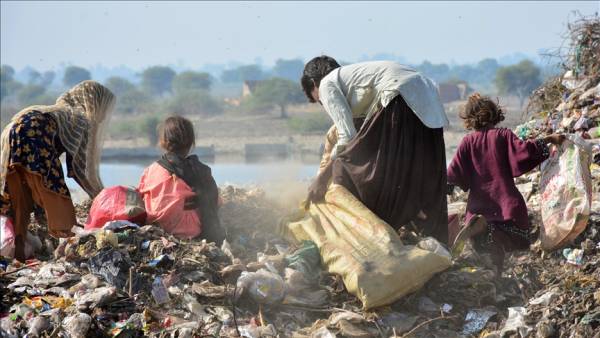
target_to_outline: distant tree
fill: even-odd
[[[417,69],[425,75],[439,82],[446,80],[450,77],[450,67],[445,64],[433,64],[425,59],[422,64],[416,67]]]
[[[275,64],[273,68],[273,76],[288,79],[294,81],[298,81],[302,75],[304,67],[304,62],[299,59],[292,59],[290,60],[278,59]]]
[[[55,72],[51,71],[46,71],[42,74],[41,75],[38,84],[46,88],[48,88],[53,82],[55,78]]]
[[[143,89],[148,93],[152,95],[161,95],[165,93],[171,92],[172,86],[172,81],[176,74],[170,67],[164,66],[154,66],[150,67],[143,71],[141,84]]]
[[[221,74],[221,78],[223,82],[231,83],[234,82],[253,81],[260,80],[264,78],[264,74],[260,66],[256,65],[244,65],[230,70],[226,70]]]
[[[4,100],[5,98],[14,94],[22,87],[22,84],[14,79],[15,70],[11,66],[7,65],[2,65],[0,68],[0,101]]]
[[[521,108],[523,105],[525,100],[530,94],[534,90],[541,84],[540,74],[540,70],[534,63],[529,60],[524,60],[517,64],[499,68],[497,71],[495,81],[496,86],[500,94],[511,94],[519,97]]]
[[[151,97],[147,94],[135,88],[134,88],[116,96],[118,97],[115,109],[116,113],[127,114],[133,114],[142,113],[148,110],[153,101]]]
[[[158,142],[158,126],[161,120],[158,116],[152,115],[144,117],[138,125],[139,131],[147,137],[150,146],[156,146]]]
[[[166,102],[164,112],[174,112],[183,115],[195,115],[208,116],[222,113],[223,110],[221,102],[212,97],[206,90],[187,90],[178,92],[170,99]]]
[[[105,84],[107,88],[108,88],[118,97],[126,93],[135,89],[135,86],[131,82],[124,78],[117,76],[113,76],[106,79]]]
[[[28,84],[33,85],[38,85],[46,88],[50,86],[54,79],[55,75],[56,74],[52,71],[47,71],[43,73],[41,73],[34,69],[31,69],[28,74]]]
[[[175,93],[180,93],[184,92],[188,90],[209,90],[212,84],[212,80],[210,74],[203,72],[186,71],[181,73],[177,74],[173,80],[172,86]]]
[[[0,76],[2,80],[12,80],[14,79],[15,71],[13,67],[9,65],[2,65],[0,68]]]
[[[75,66],[70,66],[65,69],[65,72],[63,78],[63,82],[65,86],[71,87],[83,81],[91,79],[91,73],[86,69],[81,67]]]
[[[297,82],[280,78],[272,78],[260,82],[255,89],[253,94],[248,98],[250,106],[258,106],[262,105],[271,106],[277,106],[280,110],[280,118],[288,118],[287,110],[287,106],[291,104],[304,102],[304,97],[301,89]]]
[[[38,84],[41,78],[41,73],[34,69],[33,69],[29,72],[28,77],[28,84]]]
[[[49,101],[48,97],[44,95],[46,92],[46,88],[40,85],[34,84],[29,84],[22,87],[17,94],[17,98],[19,102],[22,106],[37,104],[42,104],[51,103],[52,100]]]
[[[484,72],[492,74],[495,74],[498,68],[500,67],[496,59],[492,58],[487,58],[482,60],[477,63],[477,69]]]

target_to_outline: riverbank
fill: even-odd
[[[320,157],[326,130],[307,133],[301,133],[293,130],[289,126],[288,120],[279,118],[274,115],[266,113],[257,115],[227,114],[210,117],[187,116],[194,122],[196,137],[196,153],[200,156],[232,156],[247,157],[247,145],[276,145],[287,149],[288,158],[308,156]],[[117,133],[109,133],[104,145],[105,151],[104,158],[142,158],[159,156],[160,151],[151,145],[147,137],[143,137],[130,133]],[[444,131],[446,147],[446,156],[451,159],[455,150],[467,131],[463,128],[459,113],[464,101],[457,101],[444,105],[450,124]],[[522,122],[522,117],[516,101],[512,98],[502,98],[501,102],[507,118],[501,125],[511,128]],[[301,105],[290,108],[290,118],[316,112],[324,114],[320,107]],[[136,124],[135,117],[114,116],[110,125]],[[265,153],[254,152],[254,155],[263,156],[272,155],[265,146]]]

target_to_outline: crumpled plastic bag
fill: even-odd
[[[235,297],[239,298],[242,294],[247,293],[255,302],[262,304],[276,304],[282,301],[285,295],[286,289],[284,280],[277,274],[264,269],[261,269],[255,272],[242,272],[237,281],[237,291]]]
[[[283,302],[285,304],[311,308],[319,308],[328,304],[329,294],[327,290],[321,288],[318,284],[318,279],[306,276],[306,274],[300,271],[289,268],[285,268],[286,293]]]
[[[11,258],[14,258],[15,252],[15,241],[14,224],[10,218],[0,215],[0,256]],[[31,257],[42,248],[42,241],[37,237],[27,230],[27,234],[25,240],[24,254],[26,259]]]
[[[49,318],[45,316],[38,316],[30,320],[28,324],[28,331],[27,335],[33,337],[41,337],[42,333],[50,331],[52,327],[51,322]]]
[[[101,306],[115,299],[117,294],[117,291],[115,287],[100,287],[83,294],[76,299],[76,304],[81,312],[88,309],[92,309],[96,307]]]
[[[501,331],[501,335],[504,336],[509,333],[517,333],[521,337],[526,337],[533,330],[530,326],[525,323],[525,317],[527,312],[525,307],[509,307],[508,310],[508,317],[506,321],[504,326]]]
[[[451,254],[450,253],[439,241],[432,237],[426,237],[417,243],[417,247],[421,248],[422,249],[430,251],[437,254],[441,256],[444,256],[451,260],[452,258]]]
[[[478,334],[482,330],[483,330],[490,318],[496,315],[498,312],[488,309],[473,309],[468,311],[465,318],[465,322],[463,328],[463,334],[467,335],[471,335]]]
[[[144,203],[141,195],[135,188],[126,186],[112,186],[104,189],[94,198],[85,227],[86,230],[101,228],[108,222],[116,220],[127,220],[136,223],[144,223],[147,216]]]
[[[91,325],[92,319],[88,314],[79,312],[73,315],[69,316],[64,319],[62,323],[65,330],[70,338],[85,338],[89,329]]]
[[[108,283],[124,291],[128,291],[129,270],[132,265],[128,256],[115,249],[107,247],[88,260],[88,264],[90,272],[103,278]],[[132,290],[135,294],[142,286],[140,280],[135,273],[132,287]]]

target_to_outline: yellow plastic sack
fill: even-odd
[[[590,169],[591,163],[591,146],[578,135],[572,134],[567,136],[567,140],[542,164],[540,181],[541,193],[541,207],[542,225],[540,233],[541,248],[547,251],[554,250],[565,246],[572,242],[578,235],[584,231],[587,225],[591,209],[592,195],[592,182]]]
[[[308,211],[302,211],[281,223],[281,232],[284,237],[294,242],[311,239],[319,247],[323,263],[329,272],[341,275],[347,290],[362,301],[364,310],[390,304],[402,297],[421,288],[433,275],[450,267],[451,258],[412,246],[404,245],[394,230],[367,208],[344,187],[334,184],[329,187],[324,203],[312,204]]]

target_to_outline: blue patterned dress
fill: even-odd
[[[58,127],[56,121],[48,114],[44,114],[38,111],[31,111],[18,119],[10,132],[10,151],[9,172],[14,165],[20,165],[27,171],[41,176],[44,185],[47,189],[64,196],[70,198],[70,194],[66,184],[61,163],[59,157],[65,150],[58,135]],[[12,216],[12,209],[7,187],[0,197],[0,215]],[[67,152],[67,166],[70,167],[70,156]]]

